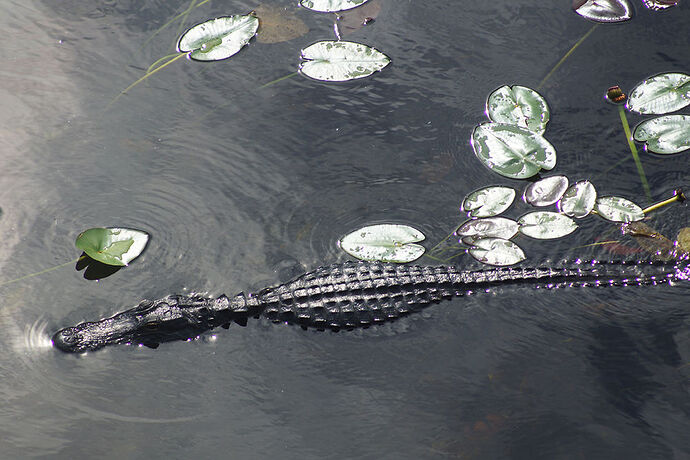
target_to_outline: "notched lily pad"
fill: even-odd
[[[518,220],[520,232],[535,239],[553,239],[562,237],[568,235],[577,229],[578,225],[570,218],[560,213],[544,211],[532,212],[523,216]]]
[[[567,177],[562,175],[557,175],[544,178],[537,181],[526,187],[523,198],[527,204],[538,207],[549,206],[559,201],[567,189],[569,182]]]
[[[504,86],[494,91],[489,97],[486,104],[486,109],[489,119],[494,122],[516,125],[542,135],[550,118],[550,111],[548,105],[543,97],[535,91],[526,87],[516,85],[511,87]]]
[[[543,169],[550,170],[556,165],[556,150],[548,141],[539,134],[518,126],[499,123],[484,123],[474,129],[471,140],[475,154],[480,161],[491,170],[506,177],[517,179],[525,179],[533,176]]]
[[[390,62],[390,58],[374,48],[358,43],[343,41],[322,41],[313,44],[302,50],[301,58],[305,61],[301,63],[299,69],[301,73],[317,80],[326,81],[347,81],[367,77],[387,66]]]
[[[202,61],[214,61],[228,58],[240,51],[255,35],[259,26],[259,19],[252,14],[216,18],[194,26],[181,35],[177,47],[179,52],[188,52],[191,59]]]
[[[644,142],[646,149],[652,152],[660,154],[675,154],[686,150],[690,148],[690,115],[666,115],[649,120],[645,120],[636,127],[633,134],[634,141]]]
[[[518,231],[518,223],[511,219],[500,217],[493,217],[489,218],[483,218],[470,220],[461,225],[455,232],[457,236],[461,237],[464,244],[470,244],[476,239],[492,237],[494,238],[509,239],[516,235]]]
[[[682,73],[664,73],[649,78],[638,85],[631,92],[626,106],[630,111],[642,114],[664,114],[676,111],[690,105],[690,75]]]
[[[77,238],[75,244],[77,248],[83,251],[91,258],[108,265],[121,266],[126,266],[134,259],[139,256],[146,246],[150,235],[141,231],[125,228],[116,228],[95,228],[89,229],[81,233]]]
[[[620,22],[631,19],[632,15],[632,8],[630,4],[627,0],[573,0],[573,10],[578,14],[592,21],[605,23]]]
[[[468,250],[469,254],[477,260],[483,263],[496,266],[507,266],[515,264],[525,260],[525,255],[521,248],[511,241],[498,238],[484,238],[475,241],[473,247]]]
[[[569,188],[558,203],[558,207],[561,212],[570,217],[579,218],[584,218],[593,210],[596,203],[597,193],[593,184],[586,180],[578,182]]]
[[[500,214],[509,208],[513,202],[516,195],[516,191],[510,187],[496,186],[492,186],[477,190],[469,194],[463,201],[461,208],[473,217],[490,217]]]
[[[601,197],[596,200],[595,209],[598,215],[609,221],[626,223],[638,221],[644,219],[645,216],[643,210],[637,205],[631,201],[621,197],[610,196],[606,197]]]
[[[410,262],[422,256],[425,250],[423,246],[414,243],[425,240],[425,235],[418,230],[410,226],[394,224],[380,224],[361,228],[343,237],[339,242],[339,246],[346,252],[356,258],[364,260],[403,263]]]
[[[366,2],[368,0],[301,0],[300,5],[311,10],[319,12],[333,12],[342,11],[358,7]]]

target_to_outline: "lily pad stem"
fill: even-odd
[[[152,75],[156,73],[172,63],[176,61],[182,57],[186,56],[190,53],[180,53],[175,57],[171,59],[167,62],[161,65],[154,70],[150,72],[148,72],[143,76],[130,85],[118,94],[106,107],[107,108],[117,101],[120,97],[130,90],[138,84],[145,80]]]
[[[682,202],[686,200],[686,197],[681,189],[674,190],[674,196],[666,200],[659,202],[644,209],[643,212],[646,216],[649,213],[659,209],[675,202]]]
[[[58,269],[68,265],[76,263],[82,260],[88,256],[81,256],[81,257],[59,265],[51,267],[47,269],[37,272],[22,276],[18,278],[6,281],[0,283],[0,287],[32,277],[44,274]]]
[[[297,75],[300,72],[294,72],[292,73],[284,76],[260,86],[259,89],[262,89],[292,77]]]
[[[541,89],[547,81],[558,69],[577,48],[595,31],[599,24],[595,24],[574,44],[571,48],[559,61],[549,72],[542,80],[539,84],[536,89],[537,91]]]
[[[641,162],[635,145],[632,136],[623,105],[619,105],[618,108],[619,113],[627,141],[634,160],[636,165],[637,170],[647,198],[651,200],[651,193],[649,185]]]

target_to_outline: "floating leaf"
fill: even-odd
[[[690,148],[690,115],[666,115],[649,120],[645,120],[636,127],[633,134],[633,138],[639,142],[645,142],[647,150],[660,154],[672,154],[681,152]]]
[[[682,73],[664,73],[652,77],[644,81],[635,87],[631,92],[626,106],[630,111],[642,114],[663,114],[673,112],[681,109],[690,104],[690,75]]]
[[[469,251],[470,255],[480,262],[491,265],[500,266],[506,266],[515,264],[525,259],[524,253],[521,248],[511,241],[498,238],[485,238],[474,241],[474,246]]]
[[[75,245],[93,259],[108,265],[125,266],[139,255],[144,249],[147,243],[149,236],[146,232],[125,228],[91,228],[81,233],[76,240]]]
[[[690,227],[685,227],[680,230],[677,238],[677,242],[678,246],[682,251],[686,253],[690,253]]]
[[[304,74],[317,80],[326,81],[346,81],[366,77],[384,68],[390,63],[390,59],[384,54],[374,48],[358,43],[343,41],[322,41],[313,44],[302,50],[301,58],[306,61],[300,64],[300,71]]]
[[[463,201],[462,208],[465,212],[469,212],[472,217],[491,217],[502,213],[510,207],[516,195],[516,191],[510,187],[492,186],[477,190],[469,194]]]
[[[567,190],[559,202],[558,207],[561,212],[570,217],[579,218],[585,218],[594,208],[597,197],[597,193],[595,187],[588,181],[579,181]]]
[[[518,220],[520,232],[533,238],[540,239],[553,239],[565,236],[576,230],[578,225],[570,218],[560,213],[545,211],[527,213]]]
[[[610,221],[627,223],[642,220],[645,216],[643,210],[636,204],[624,198],[612,196],[607,197],[601,197],[596,200],[595,211],[603,218]]]
[[[493,217],[489,218],[485,218],[469,220],[460,226],[455,232],[458,237],[472,237],[468,239],[463,238],[463,242],[474,241],[475,239],[492,237],[493,238],[509,239],[516,235],[518,231],[518,223],[513,220],[501,217]]]
[[[319,12],[333,12],[342,11],[354,8],[361,5],[368,0],[301,0],[300,5],[311,10]]]
[[[627,0],[573,0],[573,8],[575,12],[587,19],[597,22],[609,23],[614,22],[620,22],[628,20],[632,17],[632,10],[631,6]]]
[[[190,52],[190,58],[201,61],[214,61],[228,58],[240,51],[256,33],[259,26],[259,19],[250,14],[216,18],[194,26],[185,32],[179,39],[177,48],[181,52]]]
[[[567,189],[569,182],[567,177],[562,175],[557,175],[544,178],[533,183],[526,187],[523,197],[526,203],[539,207],[551,205],[559,201]]]
[[[257,42],[270,44],[288,41],[303,36],[309,32],[309,27],[290,10],[275,5],[261,4],[254,11],[255,16],[259,18],[260,24],[257,35]]]
[[[643,0],[644,5],[649,9],[654,10],[661,10],[669,8],[677,5],[679,0]]]
[[[382,9],[381,2],[383,0],[369,0],[368,2],[360,7],[354,9],[337,15],[335,25],[336,35],[338,38],[347,36],[367,25],[377,18]]]
[[[543,135],[550,117],[550,111],[548,105],[543,97],[535,91],[529,88],[515,85],[514,87],[504,86],[494,91],[489,97],[486,104],[487,116],[494,122],[515,125]]]
[[[499,123],[485,123],[476,127],[472,134],[472,146],[477,157],[488,167],[499,174],[510,178],[521,179],[532,177],[542,169],[550,170],[556,165],[556,152],[554,147],[541,135],[517,126]]]
[[[339,246],[346,252],[352,256],[362,260],[404,263],[409,262],[421,257],[425,250],[423,246],[414,243],[424,240],[425,236],[421,232],[410,226],[393,224],[380,224],[361,228],[343,237],[339,242]]]

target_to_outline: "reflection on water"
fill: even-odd
[[[185,9],[190,1],[59,2],[29,3],[10,0],[0,6],[0,22],[7,33],[5,66],[0,71],[0,144],[3,161],[0,195],[0,283],[77,258],[74,240],[84,228],[122,225],[151,233],[149,249],[132,265],[99,282],[87,281],[70,266],[0,288],[0,374],[2,453],[10,458],[158,457],[311,458],[682,458],[689,455],[687,382],[690,358],[686,285],[592,290],[500,289],[447,302],[390,325],[347,333],[320,333],[258,321],[156,349],[122,346],[80,356],[67,356],[49,347],[49,336],[60,327],[108,316],[148,298],[193,291],[216,295],[263,287],[326,263],[347,259],[335,246],[339,237],[362,225],[392,221],[413,225],[428,235],[430,248],[463,219],[456,211],[464,194],[490,184],[523,187],[522,183],[499,178],[477,163],[468,141],[473,127],[484,120],[485,97],[502,84],[535,86],[591,25],[558,2],[433,2],[426,4],[380,0],[375,22],[352,32],[348,39],[373,45],[392,57],[394,63],[374,78],[332,86],[294,76],[262,90],[259,86],[295,71],[301,46],[333,37],[333,17],[294,8],[294,1],[272,0],[273,12],[285,7],[310,30],[302,37],[271,44],[254,42],[231,60],[202,66],[181,59],[105,108],[111,100],[174,46],[177,23],[145,42],[161,26]],[[644,10],[623,26],[600,26],[541,89],[553,112],[548,135],[560,155],[555,173],[592,181],[608,194],[624,196],[647,206],[615,109],[601,100],[605,89],[616,84],[627,91],[640,80],[662,70],[685,72],[687,8],[682,6],[657,14]],[[591,219],[569,239],[553,242],[519,241],[534,260],[612,257],[602,247],[583,247],[599,239],[619,238],[617,228]],[[642,155],[654,199],[688,184],[687,156]],[[190,13],[187,24],[255,9],[257,3],[235,0],[202,5]],[[668,236],[688,225],[688,207],[677,206],[657,214],[651,225]]]

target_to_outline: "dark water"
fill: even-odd
[[[505,289],[441,304],[396,323],[352,333],[319,333],[256,321],[189,342],[169,343],[155,349],[119,346],[77,357],[52,350],[49,337],[57,328],[109,315],[142,299],[192,291],[214,295],[264,287],[325,263],[348,259],[334,245],[338,238],[361,225],[380,222],[406,222],[424,231],[430,247],[462,220],[456,209],[464,194],[491,183],[524,186],[483,169],[472,153],[468,138],[474,126],[482,121],[486,96],[504,83],[534,87],[592,25],[570,11],[570,1],[419,2],[384,0],[377,21],[347,38],[375,46],[393,58],[393,65],[371,79],[341,84],[322,84],[297,76],[261,90],[259,86],[294,71],[300,47],[332,36],[332,16],[297,10],[311,30],[306,36],[275,45],[254,43],[230,60],[209,65],[177,61],[108,107],[108,103],[158,58],[172,51],[177,23],[144,46],[151,33],[187,7],[188,1],[5,1],[0,4],[0,22],[5,33],[0,91],[1,186],[0,191],[0,283],[77,258],[74,240],[79,231],[96,226],[139,227],[153,235],[147,251],[129,267],[101,281],[87,281],[71,266],[0,287],[0,458],[350,458],[682,459],[690,457],[689,420],[690,333],[686,285],[620,289],[535,291],[528,288]],[[601,99],[607,87],[618,84],[627,91],[646,76],[665,71],[688,72],[688,5],[654,14],[635,2],[638,17],[626,24],[600,26],[541,89],[553,112],[546,136],[560,152],[556,172],[595,182],[602,194],[622,195],[645,206],[690,183],[687,153],[664,157],[642,154],[653,200],[645,196],[627,147],[616,109]],[[579,248],[599,238],[616,238],[616,228],[589,217],[574,235],[556,242],[519,241],[532,260],[614,256],[599,248]],[[255,2],[211,2],[191,12],[188,23],[253,10]],[[675,206],[656,215],[650,224],[671,237],[690,221],[687,206]],[[466,257],[457,263],[475,267]]]

